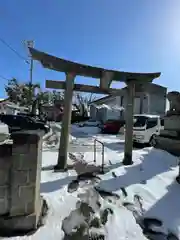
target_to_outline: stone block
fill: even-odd
[[[19,186],[16,187],[12,185],[11,191],[10,194],[10,204],[11,202],[10,211],[10,216],[19,216],[24,215],[25,212],[26,202],[22,201],[22,199],[20,199],[19,188]]]
[[[0,168],[1,170],[5,170],[10,169],[11,163],[12,146],[13,145],[6,144],[2,144],[4,145],[0,145]]]
[[[32,133],[28,132],[19,132],[13,134],[12,159],[11,179],[10,204],[11,202],[10,209],[10,216],[13,218],[19,216],[28,215],[34,212],[35,213],[39,205],[40,197],[40,187],[41,163],[42,153],[41,148],[42,144],[41,137],[34,132]]]
[[[4,215],[4,214],[8,213],[9,209],[8,210],[9,205],[9,201],[8,190],[8,186],[0,186],[0,215]]]
[[[8,170],[4,170],[0,169],[0,186],[7,184],[8,184],[9,180],[9,171]]]
[[[21,216],[17,216],[11,217],[13,216],[0,217],[0,234],[1,232],[10,236],[16,233],[17,232],[21,232],[25,234],[30,231],[32,230],[36,230],[41,217],[42,217],[42,205],[43,203],[42,198],[36,211],[30,214]]]
[[[6,171],[8,169],[10,169],[11,160],[9,156],[9,158],[4,158],[0,156],[0,168],[1,170],[5,170]]]
[[[24,184],[28,183],[28,178],[29,174],[28,171],[18,170],[20,171],[14,170],[11,175],[11,179],[13,184],[13,187],[17,187],[22,185],[26,185]]]
[[[13,204],[10,210],[10,216],[13,217],[18,216],[22,216],[31,214],[36,211],[35,202],[34,200],[30,202],[29,203],[27,198],[25,202],[22,202],[22,204],[16,204],[18,205]]]
[[[23,131],[19,132],[16,132],[12,134],[13,144],[16,145],[20,145],[20,146],[24,145],[37,144],[41,137],[42,133],[37,131]]]
[[[36,198],[35,194],[36,190],[35,184],[34,186],[28,185],[26,186],[22,186],[14,187],[11,192],[11,200],[10,215],[13,216],[20,216],[25,214],[29,214],[35,211],[35,207]],[[34,203],[35,204],[30,206],[34,206],[33,208],[27,205],[34,201]],[[40,192],[39,195],[40,197]]]
[[[25,143],[21,145],[13,144],[12,151],[13,154],[18,154],[16,155],[21,154],[27,155],[29,152],[29,145],[26,143]]]
[[[34,200],[30,202],[27,202],[25,209],[25,213],[27,214],[35,212],[36,208],[35,207],[35,201]],[[39,200],[40,200],[40,199],[39,198]]]
[[[29,185],[31,186],[20,186],[19,189],[19,197],[20,197],[22,201],[27,202],[25,201],[29,202],[33,201],[35,198],[35,186],[36,188],[35,184],[34,186]]]
[[[2,144],[4,145],[0,145],[0,156],[4,158],[4,157],[8,157],[11,156],[12,150],[12,145],[10,144]]]
[[[164,129],[167,130],[171,130],[180,131],[180,115],[172,115],[174,116],[165,117],[164,120]]]
[[[3,215],[7,214],[9,210],[8,207],[8,199],[4,198],[0,198],[0,216]]]
[[[29,170],[28,173],[28,182],[31,183],[35,183],[36,181],[37,175],[37,171]]]
[[[14,202],[11,204],[10,212],[10,216],[13,217],[18,216],[16,217],[20,216],[24,216],[26,211],[26,205],[23,204],[25,203],[15,205]]]
[[[6,186],[0,186],[0,198],[2,198],[6,197],[7,199],[8,195],[8,186],[4,185]]]
[[[18,170],[26,171],[30,170],[34,170],[35,169],[37,165],[37,161],[36,159],[37,157],[35,156],[31,157],[33,156],[29,153],[30,154],[14,154],[13,152],[12,157],[12,161],[13,169]]]

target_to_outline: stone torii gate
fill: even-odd
[[[41,62],[42,66],[46,68],[57,71],[66,73],[66,81],[60,81],[46,80],[46,88],[57,89],[65,89],[64,109],[64,113],[62,121],[62,126],[60,144],[59,152],[58,163],[55,167],[55,170],[67,170],[68,147],[71,118],[71,111],[72,103],[73,91],[78,91],[95,93],[104,94],[119,95],[119,89],[114,89],[110,88],[112,81],[118,81],[125,82],[127,86],[127,105],[125,111],[126,128],[125,137],[125,142],[124,159],[123,164],[128,165],[133,164],[132,159],[133,139],[133,119],[134,99],[134,95],[137,88],[143,90],[144,84],[150,84],[154,79],[159,77],[161,73],[134,73],[117,71],[100,68],[68,61],[48,54],[37,50],[33,48],[29,48],[31,54],[33,59]],[[75,84],[74,81],[76,76],[80,76],[89,77],[93,78],[100,79],[100,83],[99,87],[92,86],[79,84]]]

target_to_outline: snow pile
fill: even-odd
[[[0,142],[4,142],[5,140],[9,138],[9,129],[8,125],[4,124],[5,123],[0,122]]]
[[[133,152],[133,156],[134,164],[131,166],[123,166],[116,168],[112,170],[104,176],[98,187],[106,191],[110,191],[119,194],[121,193],[121,188],[125,187],[128,194],[127,201],[131,203],[135,193],[141,197],[142,201],[143,211],[144,209],[143,217],[154,218],[158,219],[162,221],[161,232],[164,234],[169,234],[169,232],[173,232],[173,233],[180,238],[180,214],[179,216],[180,208],[179,202],[180,196],[180,190],[179,185],[174,181],[178,173],[178,166],[177,168],[178,159],[164,151],[151,148],[146,148],[141,150],[137,150]],[[169,212],[168,210],[171,205],[171,209]],[[119,155],[122,157],[122,154]]]
[[[46,148],[54,148],[58,149],[59,147],[60,142],[61,128],[61,124],[53,123],[50,124],[51,128],[50,132],[43,136],[43,147]],[[69,142],[71,142],[76,139],[71,135],[69,135]]]
[[[82,123],[84,126],[94,126],[95,127],[99,125],[101,123],[98,121],[88,120],[90,121],[86,121]]]
[[[111,108],[115,110],[124,111],[125,110],[124,107],[116,105],[112,106]]]
[[[0,123],[0,133],[9,134],[9,130],[8,125],[1,122]]]
[[[97,127],[81,127],[81,131],[84,133],[86,133],[90,135],[91,134],[98,134],[100,131],[101,130]]]
[[[90,188],[78,194],[79,200],[76,205],[76,209],[71,212],[68,217],[63,220],[62,227],[66,237],[69,237],[69,239],[83,239],[84,236],[105,236],[105,239],[107,240],[118,239],[120,235],[122,240],[129,239],[129,240],[134,239],[140,240],[147,239],[143,235],[141,229],[133,217],[131,213],[125,207],[118,208],[112,204],[102,199],[100,195],[92,188]],[[131,230],[129,232],[129,226],[131,226]]]
[[[104,104],[98,109],[97,114],[97,119],[102,122],[105,122],[110,119],[118,119],[116,120],[120,119],[121,113],[123,111],[123,107],[120,107],[116,105],[112,106],[109,106]]]
[[[91,135],[92,135],[100,133],[100,128],[91,126],[83,126],[81,127],[76,124],[72,125],[72,131],[75,132],[73,131],[81,133],[85,133],[88,135],[86,136]]]

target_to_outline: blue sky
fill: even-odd
[[[180,90],[180,78],[179,74],[180,64],[180,0],[174,0],[90,0],[33,0],[29,1],[21,0],[2,0],[0,3],[0,27],[1,31],[0,36],[2,38],[22,55],[27,57],[27,51],[23,43],[23,40],[34,39],[36,48],[66,59],[96,66],[100,66],[105,68],[136,72],[147,72],[162,71],[162,76],[154,82],[166,86],[170,90]],[[21,59],[0,42],[0,75],[6,78],[15,77],[22,81],[29,81],[29,66]],[[64,74],[44,69],[40,64],[36,63],[34,68],[33,79],[34,82],[40,82],[44,89],[45,79],[64,79]],[[77,77],[76,82],[97,85],[97,80]],[[5,97],[4,88],[5,80],[0,77],[0,97]],[[119,88],[123,84],[117,84]]]

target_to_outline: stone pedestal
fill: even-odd
[[[165,122],[164,127],[165,129],[160,131],[160,135],[156,137],[156,148],[159,148],[167,151],[177,156],[180,156],[180,129],[177,129],[180,127],[176,121],[175,122],[175,118],[172,120],[171,116],[169,120],[167,116]],[[177,117],[178,121],[180,120]]]
[[[174,139],[180,139],[180,131],[170,130],[164,130],[166,129],[160,131],[160,135],[164,137],[168,137]]]
[[[161,130],[160,135],[161,136],[157,136],[156,141],[157,142],[156,147],[167,151],[177,156],[180,156],[180,93],[176,92],[171,92],[167,94],[167,97],[170,103],[170,109],[164,119],[164,130]]]
[[[10,149],[8,154],[8,147],[3,146],[4,152],[6,151],[6,158],[1,156],[0,165],[4,165],[2,169],[7,169],[4,173],[6,177],[2,179],[0,177],[0,187],[4,182],[4,203],[2,200],[4,207],[4,212],[0,207],[0,233],[2,229],[9,231],[27,231],[36,229],[38,224],[39,218],[41,214],[42,204],[42,200],[40,196],[40,177],[41,171],[42,149],[42,140],[41,133],[37,134],[37,132],[32,131],[30,132],[22,132],[12,134],[13,144]]]
[[[11,158],[12,150],[12,146],[8,144],[2,144],[4,145],[0,145],[0,216],[7,214],[9,211],[10,200],[9,197],[10,185],[9,187],[10,177]]]
[[[161,136],[157,136],[157,143],[156,148],[158,148],[166,151],[176,156],[180,156],[180,139],[177,139],[169,137],[165,137],[160,135]]]
[[[164,119],[164,129],[171,131],[175,131],[180,132],[180,115],[173,115],[169,116],[166,116]]]

